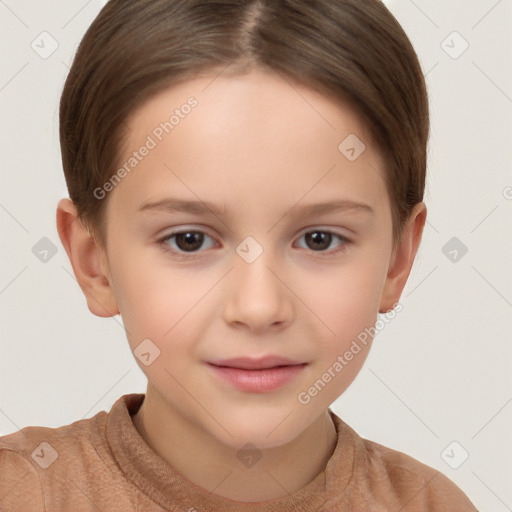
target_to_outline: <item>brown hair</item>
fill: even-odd
[[[348,101],[360,116],[386,163],[385,179],[392,210],[394,244],[398,243],[405,223],[415,204],[423,200],[429,130],[428,96],[424,77],[416,53],[398,21],[379,0],[207,0],[109,0],[89,28],[79,46],[63,89],[60,104],[60,138],[63,167],[70,197],[76,206],[79,218],[102,246],[106,246],[104,227],[106,200],[97,199],[93,191],[104,185],[115,172],[126,131],[124,123],[129,114],[154,94],[178,82],[208,71],[232,66],[231,74],[244,73],[253,65],[279,73],[328,96],[332,100]]]

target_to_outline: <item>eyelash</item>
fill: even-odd
[[[190,260],[197,258],[201,251],[189,252],[191,253],[181,252],[171,248],[167,243],[170,239],[179,234],[192,233],[190,232],[203,234],[213,239],[210,235],[198,229],[189,228],[189,229],[176,230],[159,239],[157,242],[165,252],[177,257]],[[326,250],[316,251],[310,250],[314,253],[323,254],[327,256],[335,255],[346,250],[347,246],[351,241],[343,235],[334,231],[318,229],[311,229],[313,230],[303,231],[299,238],[312,233],[325,233],[333,235],[339,239],[342,242],[338,248],[330,251]]]

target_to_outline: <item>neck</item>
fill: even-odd
[[[328,410],[322,414],[296,438],[284,445],[257,451],[257,457],[262,456],[253,466],[250,451],[246,464],[240,464],[239,451],[218,441],[211,434],[170,409],[168,402],[160,403],[156,393],[151,393],[148,385],[148,392],[138,412],[131,418],[137,431],[150,447],[175,470],[192,483],[219,496],[232,500],[244,502],[260,502],[275,499],[295,493],[313,480],[323,471],[336,446],[337,438],[336,430]]]

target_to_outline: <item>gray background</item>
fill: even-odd
[[[390,0],[387,4],[408,34],[420,58],[429,87],[432,127],[427,186],[428,222],[416,261],[401,300],[404,309],[378,334],[368,360],[352,386],[331,407],[362,436],[404,452],[441,471],[462,488],[481,511],[512,511],[512,384],[512,345],[511,341],[512,287],[510,222],[512,214],[512,87],[511,0],[451,1]],[[0,221],[2,240],[0,275],[0,436],[29,425],[61,426],[108,409],[121,394],[145,391],[145,379],[128,347],[120,317],[105,319],[91,315],[56,231],[55,212],[58,200],[67,195],[60,158],[58,135],[58,100],[78,42],[105,2],[94,0],[62,0],[56,1],[0,0],[1,58],[0,78],[1,154]],[[59,47],[45,59],[30,46],[43,46],[48,51],[54,38]],[[48,253],[44,262],[40,250],[54,244],[56,253]]]

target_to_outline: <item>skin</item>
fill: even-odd
[[[377,313],[391,310],[400,297],[412,267],[426,218],[426,206],[420,202],[413,210],[398,247],[393,251],[391,210],[383,179],[383,163],[359,117],[348,104],[337,102],[270,72],[254,69],[244,76],[204,75],[172,87],[153,97],[132,113],[122,161],[143,144],[149,134],[192,95],[200,102],[107,196],[106,248],[102,248],[76,218],[76,210],[69,198],[60,200],[57,210],[57,228],[91,312],[101,318],[121,314],[132,351],[148,337],[161,353],[148,367],[135,359],[149,380],[144,403],[132,420],[137,430],[155,452],[196,485],[234,501],[253,502],[274,499],[298,491],[323,471],[336,445],[336,433],[327,409],[352,383],[367,357],[371,341],[306,405],[297,401],[298,394],[309,389],[365,329],[376,324]],[[258,357],[274,353],[308,364],[298,377],[271,393],[252,393],[234,389],[211,374],[205,361],[242,356]],[[207,201],[227,207],[226,216],[162,212],[136,212],[142,203],[170,197]],[[295,212],[300,206],[343,198],[368,204],[375,213],[354,210],[307,216]],[[337,148],[349,134],[356,134],[366,145],[365,151],[352,163]],[[159,240],[175,229],[192,229],[206,233],[195,249],[175,237],[162,244]],[[244,262],[235,249],[249,235],[264,249],[253,263]],[[259,449],[263,457],[250,469],[237,458],[237,451],[249,441]],[[333,236],[324,243],[303,236],[307,230],[338,233],[349,241]],[[164,251],[164,244],[176,253]]]

